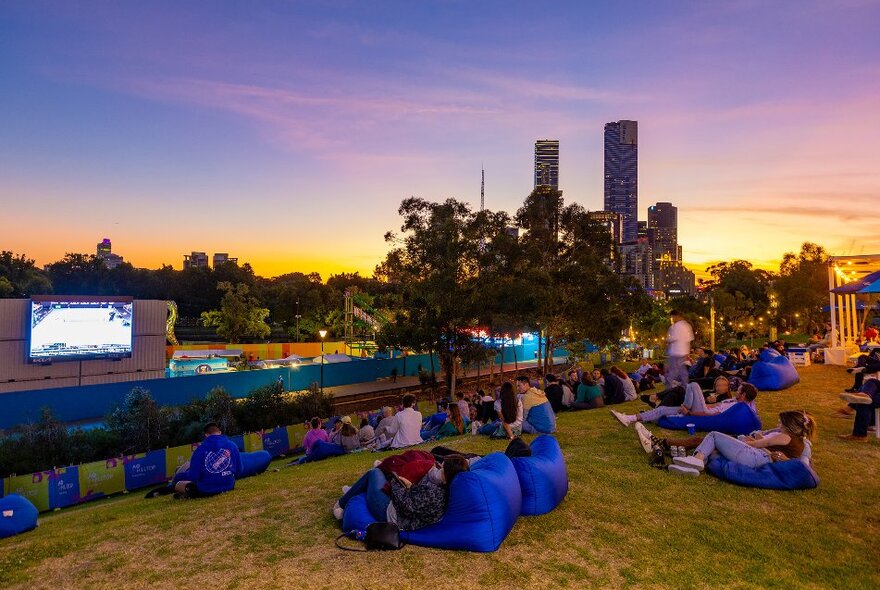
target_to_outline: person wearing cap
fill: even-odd
[[[335,432],[331,441],[333,443],[341,445],[347,453],[360,448],[360,439],[358,431],[353,425],[351,417],[346,415],[341,417],[339,422],[343,425]]]

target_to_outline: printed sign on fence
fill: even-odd
[[[125,487],[125,476],[122,458],[112,458],[104,461],[82,464],[79,469],[80,498],[85,501],[124,491]]]
[[[286,428],[279,427],[271,430],[264,431],[262,439],[262,443],[263,449],[269,452],[272,457],[277,457],[287,453],[290,449]]]
[[[289,445],[292,450],[301,446],[306,431],[304,425],[299,424],[286,427]]]
[[[76,466],[70,466],[65,468],[58,468],[49,474],[49,502],[52,509],[68,507],[77,504],[81,502],[79,476],[79,468]]]
[[[157,450],[144,454],[138,454],[124,457],[125,489],[132,490],[162,484],[167,480],[166,471],[166,450]]]
[[[198,443],[194,443],[165,449],[166,457],[166,478],[171,479],[179,468],[187,462],[191,457],[193,450],[198,447]]]
[[[254,433],[246,433],[244,436],[244,447],[246,452],[251,452],[263,449],[263,445],[262,432],[256,432]]]
[[[42,472],[7,478],[4,481],[4,492],[6,496],[13,493],[23,496],[32,502],[39,511],[45,511],[50,509],[49,494],[49,479],[47,473],[43,472]]]

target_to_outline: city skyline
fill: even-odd
[[[387,3],[381,12],[355,3],[244,6],[217,2],[210,11],[173,3],[66,6],[40,2],[3,4],[4,44],[0,65],[7,91],[0,96],[3,221],[0,247],[49,263],[69,252],[94,252],[95,236],[111,237],[114,250],[138,267],[179,266],[182,254],[193,249],[234,253],[265,277],[292,271],[371,273],[388,248],[382,235],[399,229],[398,206],[410,194],[433,200],[455,197],[479,207],[481,163],[486,169],[486,208],[514,212],[533,186],[534,141],[547,136],[561,141],[560,187],[566,199],[593,211],[603,209],[602,126],[609,121],[639,120],[639,219],[646,219],[646,204],[672,201],[678,208],[678,238],[686,264],[699,270],[714,261],[744,258],[763,268],[776,268],[783,253],[812,240],[838,255],[880,251],[870,212],[877,201],[880,121],[876,106],[880,92],[879,41],[873,30],[880,8],[876,1],[656,5],[567,5],[536,17],[526,3],[489,2],[481,5]]]

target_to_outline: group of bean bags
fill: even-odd
[[[475,462],[469,471],[459,474],[452,483],[446,512],[439,522],[421,529],[401,533],[401,539],[407,543],[427,547],[484,552],[497,551],[520,515],[539,515],[552,511],[562,500],[568,491],[568,479],[565,461],[558,443],[554,437],[542,434],[531,443],[532,456],[511,458],[500,452],[492,453]],[[372,515],[368,508],[364,494],[351,499],[345,507],[342,525],[344,531],[365,530],[368,524],[384,519],[384,515]]]
[[[774,391],[786,389],[798,383],[800,379],[796,369],[787,356],[781,354],[777,351],[772,349],[766,349],[760,353],[759,361],[753,364],[748,381],[760,391]]]

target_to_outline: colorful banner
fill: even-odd
[[[80,495],[82,501],[86,501],[125,491],[125,474],[122,458],[112,458],[104,461],[83,464],[79,466],[79,473]]]
[[[46,511],[50,509],[49,492],[49,477],[47,472],[39,472],[31,474],[7,478],[4,481],[4,495],[15,493],[28,499],[36,506],[39,511]]]
[[[230,441],[234,443],[241,453],[244,451],[244,439],[243,435],[238,435],[234,436],[227,437],[231,440]]]
[[[272,457],[276,457],[287,453],[291,447],[289,443],[286,428],[279,427],[270,430],[264,431],[262,439],[262,445],[263,449],[269,452]]]
[[[254,433],[248,433],[244,434],[244,448],[245,452],[251,452],[259,450],[263,450],[263,432],[256,432]]]
[[[125,489],[132,490],[162,484],[167,480],[166,471],[166,451],[162,449],[144,454],[139,454],[123,457],[125,480]]]
[[[79,469],[77,465],[64,468],[59,468],[49,473],[49,502],[52,509],[62,508],[74,505],[81,502],[79,475]]]
[[[289,445],[292,450],[301,446],[306,431],[303,423],[286,427]]]
[[[189,461],[193,451],[198,447],[198,443],[169,448],[165,450],[166,455],[165,474],[167,479],[172,479],[177,470],[182,466]]]

